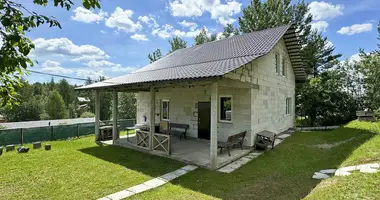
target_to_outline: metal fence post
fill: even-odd
[[[24,141],[24,132],[22,127],[20,130],[21,141],[21,145],[23,145]]]
[[[77,136],[79,139],[79,122],[77,125]]]
[[[53,141],[53,127],[55,126],[49,126],[51,127],[50,140]]]

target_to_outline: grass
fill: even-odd
[[[380,162],[380,135],[378,129],[379,124],[353,121],[344,127],[329,132],[302,132],[296,133],[273,150],[267,152],[240,168],[229,174],[198,169],[156,189],[133,196],[129,199],[258,199],[375,199],[380,195],[380,173],[372,174],[357,173],[346,177],[335,177],[322,181],[311,179],[313,173],[322,169],[334,168],[365,163]],[[52,151],[32,150],[27,154],[5,153],[0,158],[0,181],[0,199],[95,199],[135,185],[183,166],[183,164],[170,160],[121,148],[108,146],[100,147],[94,144],[92,136],[76,140],[52,142]],[[321,149],[314,146],[316,144],[335,144],[343,141],[347,141],[329,149]]]
[[[15,152],[4,152],[0,159],[0,199],[96,199],[146,181],[152,178],[179,168],[184,164],[175,161],[138,152],[119,147],[107,146],[100,147],[95,144],[93,136],[86,137],[69,141],[62,141],[50,142],[52,145],[52,151],[47,151],[40,149],[36,150],[32,149],[26,154],[18,154]]]
[[[380,135],[378,131],[378,124],[354,121],[344,127],[333,131],[323,132],[304,132],[296,133],[285,141],[275,149],[264,154],[230,174],[226,174],[199,169],[181,177],[162,187],[132,197],[131,199],[164,199],[168,197],[172,199],[213,199],[217,198],[224,199],[303,199],[377,199],[380,195],[380,173],[374,174],[356,174],[346,177],[335,177],[322,181],[311,179],[313,173],[322,169],[335,168],[356,164],[375,162],[380,162]],[[316,144],[333,144],[344,140],[348,141],[330,149],[320,149],[312,146]]]

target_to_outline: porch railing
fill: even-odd
[[[153,136],[152,147],[153,145],[153,150],[156,151],[162,152],[168,155],[172,154],[171,153],[171,135],[158,133],[154,133]]]
[[[136,136],[137,142],[137,146],[140,147],[147,149],[149,149],[149,143],[150,135],[148,131],[146,131],[136,130]]]

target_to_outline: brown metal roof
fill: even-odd
[[[126,85],[153,82],[174,80],[187,79],[191,79],[221,76],[238,68],[248,63],[257,58],[268,54],[283,36],[286,45],[292,48],[293,53],[289,55],[295,71],[296,78],[299,79],[306,77],[301,62],[293,64],[293,60],[299,56],[299,51],[300,47],[297,43],[293,44],[296,37],[295,29],[288,25],[284,25],[278,27],[262,30],[233,37],[187,48],[177,50],[162,58],[157,61],[146,66],[133,73],[78,88],[79,89],[90,89],[110,87]]]

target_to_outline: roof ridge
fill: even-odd
[[[237,35],[234,35],[230,37],[221,39],[220,40],[216,40],[209,42],[204,43],[202,44],[196,45],[189,47],[178,49],[171,53],[178,52],[184,50],[188,50],[193,48],[203,46],[201,45],[206,45],[214,43],[221,42],[226,40],[230,40],[234,38],[245,36],[250,34],[254,34],[260,32],[267,31],[273,29],[282,28],[280,27],[288,26],[289,29],[291,26],[291,24],[284,24],[279,26],[268,28],[255,31],[249,32],[250,33],[245,33]]]

